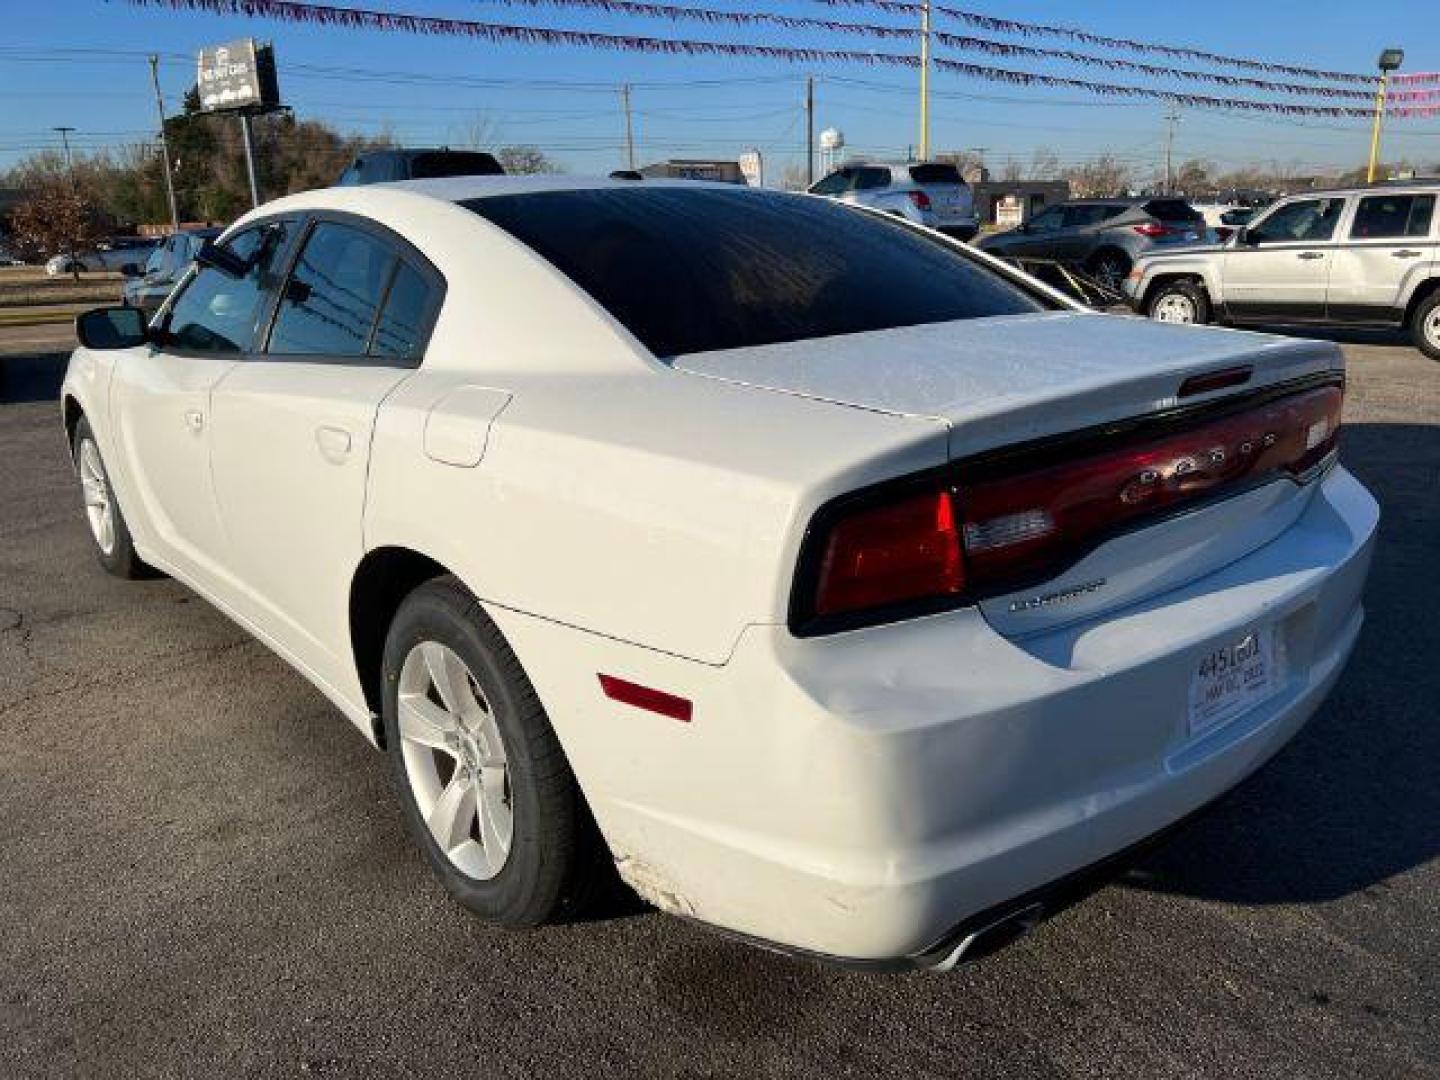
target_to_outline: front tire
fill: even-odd
[[[452,576],[422,584],[401,604],[387,635],[383,664],[383,717],[386,745],[408,829],[445,889],[466,908],[488,922],[513,929],[538,926],[579,905],[593,883],[595,830],[574,777],[543,708],[513,651],[472,595]]]
[[[1411,336],[1414,343],[1420,350],[1432,359],[1440,360],[1440,290],[1436,290],[1423,300],[1413,313],[1410,325]]]
[[[1209,300],[1204,290],[1192,281],[1177,281],[1163,284],[1152,293],[1146,304],[1146,314],[1155,321],[1198,325],[1209,323],[1211,316]]]
[[[87,418],[81,417],[76,427],[72,445],[72,454],[80,480],[87,519],[99,563],[109,574],[125,579],[138,579],[152,576],[154,571],[138,557],[127,523],[113,489],[92,429]]]

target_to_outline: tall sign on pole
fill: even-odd
[[[252,117],[281,109],[273,49],[268,43],[258,44],[252,39],[243,39],[202,50],[198,57],[197,90],[202,110],[208,112],[234,112],[240,117],[252,204],[258,206],[260,199],[254,156],[251,122]]]

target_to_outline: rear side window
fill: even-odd
[[[1204,217],[1185,201],[1172,199],[1168,200],[1156,199],[1144,204],[1143,209],[1152,216],[1163,221],[1191,221],[1200,220]]]
[[[889,169],[869,167],[864,167],[854,171],[854,190],[873,190],[883,188],[889,185],[891,181],[891,174]]]
[[[1350,233],[1352,239],[1423,237],[1429,234],[1435,203],[1435,195],[1390,195],[1365,197],[1360,199]]]
[[[417,154],[411,161],[410,176],[416,179],[495,175],[501,175],[505,171],[491,154],[453,151]]]
[[[850,183],[850,177],[849,170],[840,170],[825,177],[811,188],[812,194],[830,196],[840,194],[849,189]]]
[[[434,291],[424,277],[407,263],[401,262],[396,271],[374,332],[369,352],[371,356],[411,361],[419,360],[423,352],[426,327],[436,300]]]
[[[1097,224],[1124,211],[1125,207],[1116,207],[1099,204],[1082,204],[1063,207],[1063,221],[1066,228],[1084,227]]]
[[[769,193],[652,187],[544,192],[470,200],[462,204],[511,234],[565,273],[660,358],[948,321],[1046,311],[1041,301],[944,241],[885,217],[857,211],[828,201]]]
[[[965,182],[958,169],[954,164],[932,163],[912,166],[909,170],[911,178],[916,184],[952,184],[963,185]]]
[[[343,224],[322,221],[312,229],[283,291],[270,336],[268,353],[288,355],[365,356],[380,304],[394,268],[395,255],[388,245],[370,234]]]

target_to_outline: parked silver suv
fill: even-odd
[[[835,170],[811,187],[809,193],[889,212],[923,226],[933,228],[964,241],[972,239],[979,232],[979,221],[974,208],[973,192],[954,164],[939,162],[881,163],[851,162]]]
[[[1440,180],[1386,184],[1289,196],[1263,212],[1222,245],[1148,254],[1137,261],[1124,286],[1134,308],[1160,321],[1200,323],[1368,325],[1406,328],[1421,351],[1440,360],[1440,220],[1436,214]]]

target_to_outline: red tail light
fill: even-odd
[[[917,209],[923,211],[929,211],[933,205],[929,195],[922,191],[912,191],[907,193],[910,200]]]
[[[1171,234],[1171,230],[1161,222],[1155,221],[1133,226],[1133,231],[1143,236],[1150,238],[1158,238]]]
[[[857,511],[837,520],[829,531],[819,566],[819,577],[814,598],[814,614],[823,616],[922,598],[959,594],[964,584],[954,509],[949,491],[932,489]]]
[[[923,481],[839,501],[820,511],[805,543],[791,616],[792,630],[805,636],[949,608],[1046,580],[1119,531],[1173,512],[1198,500],[1286,475],[1303,484],[1334,454],[1344,394],[1338,386],[1323,386],[1216,416],[1182,421],[1182,428],[1156,431],[1156,423],[1143,422],[1127,434],[1101,433],[1071,444],[1018,451],[996,460],[967,462]]]

